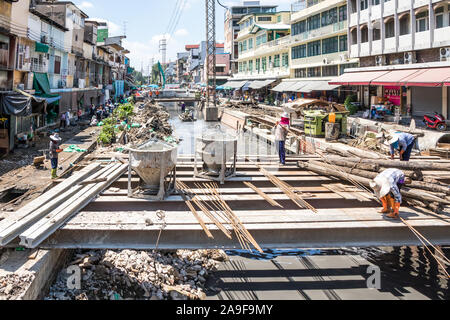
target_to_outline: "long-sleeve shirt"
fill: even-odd
[[[288,131],[290,127],[287,125],[278,124],[275,129],[275,140],[278,141],[286,141],[288,133]]]
[[[52,159],[56,159],[58,158],[58,154],[57,151],[59,147],[59,143],[52,141],[50,141],[50,158]]]
[[[402,203],[402,196],[400,191],[399,186],[400,185],[404,184],[405,180],[405,176],[403,172],[401,170],[392,168],[384,171],[378,176],[380,177],[384,177],[388,179],[390,185],[391,191],[394,196],[396,204],[397,203]]]
[[[399,145],[392,145],[390,146],[391,150],[391,155],[395,155],[395,151],[396,149],[406,151],[407,147],[413,143],[414,143],[415,139],[416,138],[412,135],[407,133],[397,133],[395,134],[399,137],[398,144]]]

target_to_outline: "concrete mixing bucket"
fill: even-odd
[[[156,189],[160,187],[161,169],[163,172],[165,178],[176,166],[177,162],[178,147],[161,141],[151,141],[135,149],[129,149],[130,153],[130,160],[131,168],[139,175],[146,185],[145,188]]]
[[[202,155],[204,166],[209,172],[215,173],[219,173],[222,167],[222,163],[226,164],[229,161],[233,160],[236,150],[237,137],[227,134],[208,134],[197,140],[198,145],[197,147],[199,151]]]

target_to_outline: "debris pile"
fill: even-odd
[[[116,251],[100,251],[78,252],[73,260],[68,266],[78,266],[81,270],[81,289],[70,290],[67,285],[68,276],[67,269],[63,269],[58,276],[56,283],[52,286],[46,300],[185,300],[199,300],[205,298],[204,287],[209,273],[215,269],[219,261],[224,261],[228,258],[222,250],[199,250],[195,251],[181,250],[169,253],[146,251],[134,251],[130,250]]]
[[[0,300],[15,300],[20,299],[23,293],[25,288],[27,288],[29,284],[33,281],[35,277],[34,273],[20,274],[12,273],[5,276],[0,276]]]
[[[147,102],[139,109],[134,118],[134,121],[142,125],[138,128],[131,128],[128,134],[128,140],[131,145],[139,145],[155,138],[165,141],[172,135],[173,129],[169,122],[170,114],[165,111],[163,107]]]

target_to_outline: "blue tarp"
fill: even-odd
[[[42,98],[46,100],[47,102],[47,104],[51,104],[60,100],[61,98],[61,96],[56,96],[58,97],[36,97],[38,98]]]

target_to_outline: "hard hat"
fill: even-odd
[[[379,176],[372,181],[370,182],[370,186],[374,191],[378,199],[380,199],[384,197],[389,193],[391,189],[390,184],[387,178],[385,177],[381,177]]]

